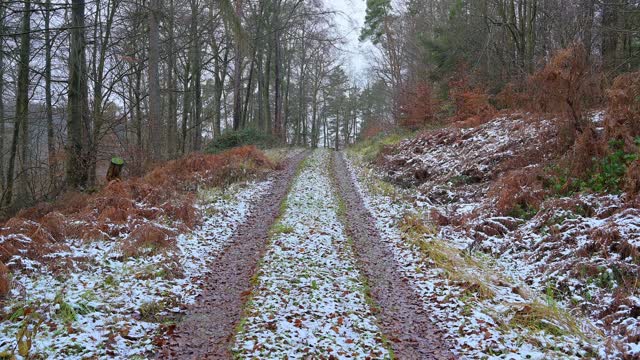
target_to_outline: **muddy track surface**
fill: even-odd
[[[230,350],[235,328],[241,318],[245,297],[251,290],[251,280],[259,260],[265,251],[270,228],[277,218],[281,202],[284,198],[295,175],[298,164],[309,154],[305,152],[293,157],[286,162],[284,170],[277,174],[271,188],[262,200],[255,205],[246,222],[238,227],[228,246],[214,261],[201,296],[177,326],[172,337],[158,355],[158,359],[232,359]]]
[[[395,265],[392,252],[382,240],[375,226],[375,222],[370,213],[365,207],[352,179],[342,153],[334,153],[332,168],[339,193],[343,200],[346,208],[346,228],[348,235],[352,238],[359,269],[368,279],[373,300],[379,307],[378,317],[382,330],[391,342],[396,359],[455,359],[448,345],[442,338],[442,331],[436,328],[430,318],[429,314],[423,307],[419,298]]]

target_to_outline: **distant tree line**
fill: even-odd
[[[637,70],[640,63],[640,1],[634,0],[367,0],[366,22],[360,38],[375,43],[374,75],[370,80],[371,97],[383,101],[373,111],[365,114],[366,127],[394,126],[406,116],[433,107],[423,99],[430,98],[443,100],[455,108],[456,96],[452,92],[452,85],[467,89],[480,89],[490,95],[497,95],[508,87],[521,86],[532,75],[543,68],[560,49],[579,48],[584,50],[588,71],[601,73],[609,81],[621,73]],[[412,97],[415,101],[407,107],[406,101]]]
[[[318,0],[43,0],[39,1],[7,0],[0,4],[0,179],[2,187],[1,202],[3,209],[17,208],[71,190],[90,190],[98,185],[112,155],[125,157],[128,174],[139,175],[151,164],[205,149],[207,143],[224,132],[252,128],[274,138],[279,143],[300,146],[340,146],[356,140],[362,91],[353,85],[342,65],[340,34],[335,33],[335,13]]]

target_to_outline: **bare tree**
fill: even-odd
[[[149,111],[148,115],[149,129],[149,148],[152,149],[149,153],[151,159],[155,161],[163,159],[162,146],[161,111],[159,67],[159,24],[160,0],[151,0],[149,12],[149,48],[148,71],[149,101]]]

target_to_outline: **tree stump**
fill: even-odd
[[[119,180],[120,178],[121,171],[124,164],[124,160],[122,158],[118,157],[113,157],[111,160],[110,165],[107,172],[106,177],[107,182],[110,182],[117,179]]]

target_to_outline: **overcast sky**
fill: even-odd
[[[338,31],[346,38],[348,42],[344,48],[346,63],[352,76],[357,78],[367,66],[367,62],[366,58],[368,52],[367,48],[372,45],[366,43],[364,44],[359,42],[358,38],[365,19],[366,9],[366,0],[324,0],[327,7],[335,10],[339,12],[336,16],[336,21],[339,27]]]

